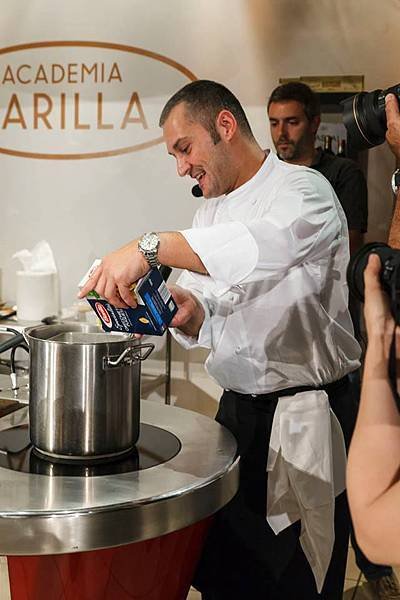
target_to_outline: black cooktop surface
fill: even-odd
[[[22,425],[0,431],[0,467],[22,472],[52,476],[73,476],[86,477],[108,475],[143,470],[171,460],[181,450],[181,443],[175,435],[161,428],[148,424],[142,423],[140,427],[140,436],[134,449],[123,457],[105,462],[84,461],[66,462],[50,461],[34,449],[30,441],[28,425]]]

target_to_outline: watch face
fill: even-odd
[[[154,233],[150,233],[144,235],[141,240],[140,243],[141,248],[145,251],[152,251],[156,250],[158,246],[159,240],[158,236]]]

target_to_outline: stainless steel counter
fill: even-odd
[[[0,555],[25,555],[70,553],[109,547],[153,538],[182,528],[213,514],[234,496],[238,483],[238,461],[235,457],[236,445],[233,435],[214,421],[197,413],[148,401],[141,401],[141,421],[174,434],[181,441],[181,450],[169,461],[147,469],[118,474],[88,477],[72,477],[39,475],[0,468]],[[0,430],[27,423],[28,408],[25,407],[0,419]]]

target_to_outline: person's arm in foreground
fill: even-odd
[[[400,416],[395,403],[388,378],[388,361],[390,345],[394,328],[394,322],[391,316],[387,299],[381,288],[379,280],[380,262],[379,257],[372,255],[365,271],[365,315],[368,337],[368,346],[365,361],[360,407],[355,430],[350,448],[347,475],[347,485],[350,507],[357,540],[369,559],[376,563],[393,564],[400,564]]]

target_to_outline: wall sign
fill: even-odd
[[[118,155],[142,150],[161,142],[158,119],[163,106],[169,97],[181,87],[197,78],[189,69],[169,58],[145,49],[106,42],[78,41],[43,41],[0,49],[0,126],[1,132],[0,153],[26,158],[63,160],[96,158]]]

